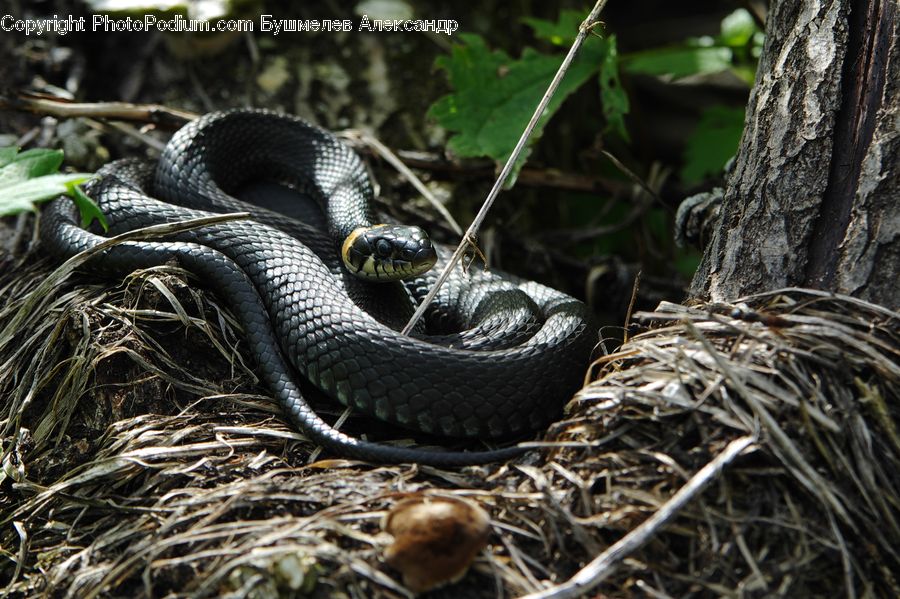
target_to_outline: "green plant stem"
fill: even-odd
[[[600,14],[608,0],[598,0],[589,15],[580,26],[577,36],[534,112],[529,122],[504,166],[483,204],[465,233],[463,238],[439,276],[435,284],[417,308],[401,333],[408,335],[433,300],[439,290],[470,245],[475,247],[476,234],[499,193],[509,176],[518,158],[532,134],[535,127],[585,40],[597,22]]]

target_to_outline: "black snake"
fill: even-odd
[[[338,454],[374,461],[410,461],[440,465],[474,464],[519,454],[519,448],[466,452],[429,451],[364,442],[334,430],[310,409],[293,379],[295,371],[332,397],[361,412],[407,428],[440,435],[488,439],[512,436],[546,425],[581,383],[593,341],[584,304],[568,296],[539,284],[489,272],[456,273],[446,282],[426,317],[427,327],[404,337],[397,330],[437,277],[431,271],[400,283],[366,283],[349,273],[338,253],[351,250],[346,239],[373,224],[370,181],[359,157],[330,133],[294,117],[250,109],[212,113],[186,125],[170,140],[158,164],[126,159],[106,165],[87,189],[105,214],[112,235],[148,225],[208,216],[211,212],[253,211],[253,220],[238,220],[198,228],[153,242],[128,241],[106,249],[91,260],[94,270],[117,275],[174,259],[227,300],[242,323],[261,378],[297,426],[312,439]],[[62,197],[50,204],[41,221],[41,240],[54,254],[69,257],[106,239],[81,227],[71,200]],[[268,195],[263,181],[318,200],[329,232],[235,200]],[[421,245],[389,249],[377,235],[368,242],[378,254],[393,254],[407,265],[435,260],[428,241],[420,256]],[[361,267],[358,255],[355,270],[378,271],[372,265]],[[446,257],[438,251],[438,269]]]

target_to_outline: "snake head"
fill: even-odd
[[[349,271],[359,277],[371,281],[394,281],[408,278],[422,274],[433,267],[437,259],[436,252],[428,236],[420,227],[412,226],[379,224],[355,229],[344,240],[341,253],[344,264]]]

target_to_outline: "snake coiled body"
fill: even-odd
[[[87,190],[107,217],[111,235],[153,224],[249,209],[233,197],[257,181],[270,181],[302,192],[322,203],[329,233],[253,207],[254,220],[231,221],[176,234],[157,242],[123,242],[91,258],[95,269],[115,275],[176,260],[227,300],[243,325],[262,380],[301,431],[338,454],[375,461],[413,461],[443,465],[479,463],[514,455],[518,448],[477,452],[436,452],[380,445],[357,440],[332,429],[310,409],[293,379],[295,372],[340,402],[368,415],[414,430],[448,436],[493,439],[519,434],[546,425],[580,384],[592,345],[585,305],[567,295],[533,282],[486,272],[452,275],[428,316],[433,324],[409,337],[396,331],[436,278],[430,273],[405,283],[367,284],[346,273],[336,255],[341,238],[358,226],[372,224],[371,188],[364,166],[355,153],[329,133],[294,117],[252,109],[209,114],[185,126],[172,138],[158,164],[129,160],[107,164]],[[81,228],[71,202],[63,197],[46,209],[41,228],[42,241],[52,252],[67,257],[96,245],[106,238]]]

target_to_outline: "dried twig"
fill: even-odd
[[[163,128],[177,129],[200,115],[194,113],[173,108],[158,104],[138,104],[123,102],[76,103],[56,97],[30,93],[21,93],[14,98],[0,96],[0,109],[20,110],[62,118],[73,118],[80,117],[99,118],[155,124]]]
[[[733,441],[720,453],[699,471],[651,516],[640,525],[633,529],[616,543],[607,549],[570,579],[562,584],[540,592],[527,595],[521,599],[565,599],[583,596],[607,578],[624,559],[655,537],[660,528],[672,518],[711,483],[731,461],[756,442],[756,437],[751,435],[739,438]]]
[[[598,21],[599,15],[608,0],[598,0],[589,15],[580,26],[578,34],[542,98],[484,202],[464,235],[462,240],[450,258],[429,292],[420,304],[401,333],[408,335],[423,315],[452,270],[466,252],[470,245],[474,246],[477,232],[510,174],[521,153],[531,136],[534,129],[583,43]]]

